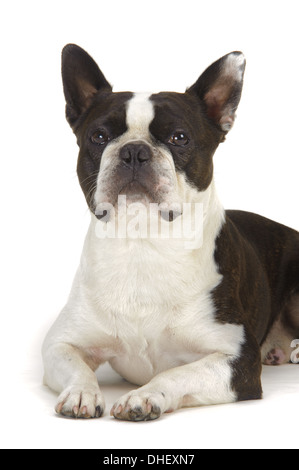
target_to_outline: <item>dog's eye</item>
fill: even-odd
[[[189,140],[188,136],[181,131],[178,131],[171,135],[171,136],[168,141],[170,144],[178,146],[184,146],[188,144]]]
[[[93,143],[99,145],[103,145],[108,143],[110,141],[110,137],[108,133],[105,130],[101,129],[102,130],[97,130],[91,137],[92,144]]]

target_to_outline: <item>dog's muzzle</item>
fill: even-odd
[[[174,201],[173,196],[172,188],[171,178],[165,173],[165,169],[158,160],[152,147],[145,141],[137,140],[125,143],[119,150],[118,154],[114,158],[114,166],[110,174],[109,180],[106,175],[105,185],[108,189],[102,194],[107,196],[106,202],[102,197],[102,201],[96,207],[95,214],[98,219],[104,222],[109,221],[111,209],[119,209],[120,195],[123,207],[125,198],[127,206],[133,203],[141,203],[148,207],[152,203],[157,204],[160,215],[165,221],[171,222],[182,214],[182,209],[178,203]],[[110,180],[109,187],[106,183]]]

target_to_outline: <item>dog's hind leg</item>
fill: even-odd
[[[293,342],[298,339],[299,343],[299,291],[296,291],[291,294],[280,315],[273,325],[261,349],[262,361],[265,365],[278,365],[290,362],[294,349]]]
[[[291,236],[286,244],[284,256],[281,259],[281,275],[277,285],[277,300],[280,306],[280,312],[271,329],[261,349],[262,357],[262,362],[267,365],[278,365],[290,362],[294,349],[293,344],[294,340],[299,340],[299,234],[291,230]]]
[[[268,365],[279,365],[290,362],[290,357],[293,350],[291,344],[294,339],[294,334],[287,330],[283,323],[281,316],[274,324],[271,329],[265,341],[262,346],[261,351],[261,355],[263,364]]]

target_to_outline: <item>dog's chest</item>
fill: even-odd
[[[165,370],[193,362],[206,355],[210,348],[208,338],[213,329],[214,319],[214,313],[213,304],[209,292],[197,292],[197,296],[187,298],[183,299],[183,292],[173,292],[172,299],[165,293],[164,302],[159,292],[156,292],[156,301],[147,295],[147,291],[143,291],[144,301],[134,294],[134,304],[130,299],[127,304],[127,308],[122,310],[121,314],[111,310],[110,319],[113,324],[114,334],[117,339],[115,345],[114,354],[110,362],[113,368],[121,375],[131,382],[141,385],[146,383],[159,373]],[[165,289],[170,288],[171,282],[164,282]],[[200,316],[204,318],[201,322]],[[200,323],[200,332],[198,327]]]
[[[142,385],[151,380],[154,376],[163,371],[179,366],[196,361],[206,354],[193,346],[188,347],[186,339],[181,331],[176,328],[170,328],[156,324],[148,328],[146,327],[141,330],[124,334],[120,334],[119,340],[121,341],[121,353],[116,355],[110,360],[110,364],[120,375],[129,381],[138,385]]]
[[[213,257],[214,246],[211,242],[211,249],[207,249],[207,243],[200,250],[191,250],[185,249],[184,244],[173,240],[151,240],[145,239],[133,240],[107,239],[102,241],[98,247],[89,246],[84,255],[86,269],[85,276],[85,281],[96,304],[101,311],[116,317],[119,324],[123,321],[128,324],[142,323],[151,324],[156,323],[156,312],[166,311],[170,313],[165,319],[166,325],[170,324],[174,316],[172,312],[188,304],[201,295],[205,296],[218,284],[221,278]]]
[[[100,327],[111,339],[108,355],[112,367],[128,380],[141,385],[161,371],[198,360],[212,350],[221,339],[210,338],[215,328],[214,308],[210,292],[221,280],[212,257],[204,250],[196,254],[173,245],[168,240],[163,244],[153,244],[143,240],[131,243],[126,240],[108,240],[93,258],[95,266],[90,275],[89,286],[93,293],[99,314]]]

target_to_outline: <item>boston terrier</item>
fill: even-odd
[[[186,407],[258,399],[262,398],[261,375],[262,363],[277,365],[290,361],[292,340],[299,338],[299,232],[255,214],[241,211],[225,211],[217,196],[213,176],[213,155],[233,125],[242,90],[245,61],[242,52],[232,52],[213,63],[185,93],[165,92],[153,93],[112,92],[112,88],[92,58],[80,47],[69,43],[62,51],[62,72],[67,118],[80,148],[77,166],[78,177],[90,211],[91,219],[80,263],[68,301],[46,337],[43,344],[44,382],[59,395],[55,410],[58,414],[78,418],[93,418],[103,416],[105,405],[95,372],[106,361],[124,378],[139,387],[120,398],[111,409],[111,415],[118,419],[137,421],[157,419],[163,413]],[[176,224],[195,226],[199,219],[201,228],[191,242],[187,229],[175,237],[173,229]],[[151,222],[156,229],[140,235],[140,227],[147,229]],[[142,209],[142,218],[135,222],[136,207]],[[127,230],[130,223],[135,230]]]

